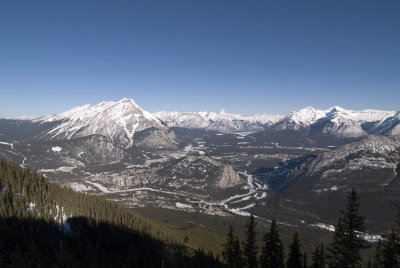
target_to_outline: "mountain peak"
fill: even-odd
[[[120,103],[127,103],[132,104],[136,106],[138,106],[134,100],[130,98],[125,97],[123,98],[119,101],[117,102]]]
[[[58,115],[47,116],[43,121],[50,122],[62,122],[44,135],[56,139],[68,139],[96,134],[102,135],[118,146],[125,148],[130,148],[133,144],[133,138],[135,134],[146,129],[155,129],[167,134],[169,130],[166,126],[162,125],[160,121],[151,114],[141,109],[132,99],[124,98],[117,102],[112,101],[106,102],[102,102],[93,106],[89,104],[74,108]]]
[[[345,112],[349,111],[339,106],[334,106],[330,108],[329,111],[332,112]]]
[[[131,108],[137,110],[143,110],[135,103],[134,99],[124,98],[118,101],[103,101],[99,103],[94,105],[88,104],[81,106],[79,106],[72,109],[74,109],[78,110],[91,109],[91,108],[96,109],[103,109],[107,110],[118,109],[129,109]]]
[[[315,108],[311,106],[308,106],[304,108],[299,111],[315,111],[316,109]]]
[[[284,117],[287,118],[285,119],[291,121],[297,124],[308,125],[315,122],[319,119],[325,116],[325,112],[316,109],[313,107],[309,106],[300,110],[292,112],[288,116]]]

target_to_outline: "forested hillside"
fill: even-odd
[[[0,159],[0,267],[91,267],[95,266],[108,267],[219,267],[221,263],[209,253],[216,244],[192,238],[186,231],[184,235],[177,230],[170,229],[157,222],[149,220],[115,203],[96,196],[76,192],[71,189],[50,182],[41,175],[13,163]],[[203,238],[208,238],[204,233]]]

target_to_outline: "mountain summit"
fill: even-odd
[[[290,113],[278,122],[271,126],[273,130],[277,131],[288,130],[294,130],[309,129],[314,133],[341,138],[354,138],[364,136],[368,134],[388,134],[392,135],[399,134],[398,130],[395,128],[397,124],[396,115],[396,111],[366,110],[358,111],[348,110],[338,106],[334,106],[326,110],[318,110],[312,107],[307,107],[303,109],[296,111]]]
[[[102,102],[96,105],[87,105],[76,107],[70,110],[60,114],[47,116],[40,120],[44,123],[51,123],[55,125],[54,127],[41,133],[37,138],[42,139],[70,139],[98,134],[107,138],[110,142],[119,147],[126,148],[132,147],[135,143],[135,136],[140,133],[147,131],[146,141],[159,146],[169,146],[175,143],[173,134],[166,125],[162,124],[161,121],[148,112],[140,108],[132,99],[125,98],[117,102],[112,101],[108,102]]]

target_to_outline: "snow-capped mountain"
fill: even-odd
[[[203,129],[216,131],[224,133],[232,133],[246,131],[251,131],[260,130],[280,120],[283,116],[279,115],[262,114],[256,115],[246,115],[226,113],[223,109],[219,113],[211,112],[160,112],[153,114],[170,127],[179,127],[193,129]]]
[[[395,177],[396,169],[400,162],[400,136],[369,135],[369,136],[359,141],[344,145],[334,150],[320,154],[317,158],[308,163],[304,172],[310,176],[326,169],[332,169],[338,172],[357,170],[361,170],[364,168],[371,168],[380,169],[385,168],[392,169]],[[332,174],[333,171],[328,171]]]
[[[347,110],[337,106],[331,108],[326,110],[318,110],[312,107],[307,107],[298,111],[292,112],[278,122],[271,126],[271,129],[276,131],[309,129],[314,134],[320,134],[328,136],[333,136],[339,138],[355,138],[364,136],[372,133],[393,134],[389,130],[384,130],[383,124],[386,126],[391,125],[390,129],[394,129],[397,122],[395,118],[391,119],[397,113],[394,111],[367,110],[358,111]],[[382,123],[379,128],[383,131],[378,133],[378,121]],[[376,126],[371,126],[371,124],[377,124]],[[395,128],[393,133],[396,134]]]
[[[49,140],[71,139],[93,135],[102,135],[115,145],[122,148],[129,148],[133,146],[152,147],[175,147],[177,143],[174,133],[168,127],[174,127],[209,130],[229,134],[240,132],[247,132],[260,131],[253,137],[258,138],[260,142],[291,143],[298,145],[305,143],[309,145],[323,145],[342,144],[370,134],[393,135],[400,134],[400,112],[392,111],[370,110],[354,111],[335,106],[325,110],[320,110],[310,107],[292,112],[285,116],[268,114],[246,115],[226,113],[223,109],[219,112],[161,112],[150,114],[139,107],[133,100],[125,98],[117,102],[103,102],[96,105],[87,104],[56,115],[51,115],[32,119],[26,118],[22,121],[14,120],[0,120],[6,125],[17,125],[3,129],[3,139],[11,141],[21,133],[25,133],[23,140],[29,140],[32,136],[39,140]],[[332,138],[336,139],[335,143]]]
[[[357,116],[357,112],[346,110],[340,107],[336,106],[325,112],[325,116],[319,119],[312,127],[314,129],[319,129],[323,135],[334,136],[340,138],[354,138],[361,137],[367,135],[367,132],[363,130],[361,125],[364,121],[361,116]]]
[[[373,129],[374,133],[381,134],[392,135],[396,135],[400,134],[400,111],[398,111],[392,116],[388,116],[382,119],[374,125]]]
[[[174,133],[165,125],[153,115],[143,110],[131,99],[125,98],[117,102],[102,102],[96,105],[92,105],[88,104],[83,106],[77,107],[63,113],[56,115],[51,115],[38,119],[43,123],[52,123],[56,125],[50,129],[43,132],[36,137],[38,139],[70,139],[98,134],[107,138],[110,142],[119,147],[125,148],[129,148],[135,145],[135,136],[144,131],[148,132],[146,137],[141,137],[140,142],[158,146],[172,146],[175,144]]]
[[[349,110],[336,106],[334,106],[326,110],[319,110],[312,107],[307,107],[297,111],[294,111],[285,116],[265,114],[253,115],[230,114],[222,110],[218,113],[212,112],[158,112],[153,115],[164,122],[170,127],[179,127],[193,129],[200,129],[217,131],[223,133],[232,133],[244,131],[249,131],[264,130],[278,132],[287,130],[296,131],[307,131],[314,135],[332,136],[338,138],[357,138],[365,136],[369,134],[383,134],[394,135],[400,133],[400,117],[399,112],[393,111],[371,110],[363,110],[359,111]]]
[[[317,120],[326,116],[326,111],[318,110],[314,108],[309,106],[300,110],[291,112],[276,123],[272,127],[272,129],[277,131],[289,129],[294,130],[300,130],[301,128],[305,128],[316,122]]]

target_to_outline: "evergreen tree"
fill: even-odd
[[[335,268],[340,268],[344,267],[355,268],[363,266],[363,259],[360,252],[362,249],[369,248],[367,242],[363,239],[362,234],[365,230],[364,216],[360,215],[359,210],[358,196],[355,190],[353,189],[347,194],[348,203],[345,211],[341,210],[341,215],[336,226],[334,237],[329,249],[330,253],[330,267]]]
[[[324,268],[326,267],[326,263],[324,247],[322,243],[321,245],[316,247],[312,254],[312,258],[313,264],[312,262],[311,268]]]
[[[298,236],[299,236],[297,230],[294,234],[292,243],[291,244],[289,248],[289,255],[287,261],[287,268],[301,268],[302,266],[302,255],[300,252],[300,246],[301,248],[300,242]]]
[[[382,247],[382,242],[383,241],[379,240],[377,245],[375,249],[374,263],[373,263],[372,267],[375,268],[383,268],[383,264]]]
[[[305,268],[308,268],[307,255],[306,251],[305,253],[304,251],[303,258],[303,266],[301,267]]]
[[[239,239],[237,237],[234,246],[234,254],[235,258],[234,261],[235,266],[233,267],[239,268],[243,267],[243,262],[242,251],[240,245]]]
[[[384,244],[383,257],[383,267],[386,268],[400,268],[400,235],[399,231],[398,226],[396,223],[394,223],[388,236],[387,239],[386,243]]]
[[[245,267],[249,268],[253,268],[257,267],[257,251],[256,238],[256,234],[255,229],[256,225],[253,214],[251,215],[246,225],[246,237],[244,242],[243,245],[244,261]]]
[[[269,268],[284,268],[283,247],[282,243],[279,236],[279,231],[277,228],[275,219],[273,219],[270,228],[269,232],[265,234],[263,240],[264,240],[264,244],[260,261],[262,267]]]
[[[227,239],[224,245],[224,248],[222,254],[223,257],[227,267],[230,268],[236,267],[235,266],[235,244],[236,240],[234,236],[233,227],[230,225],[228,234]]]

